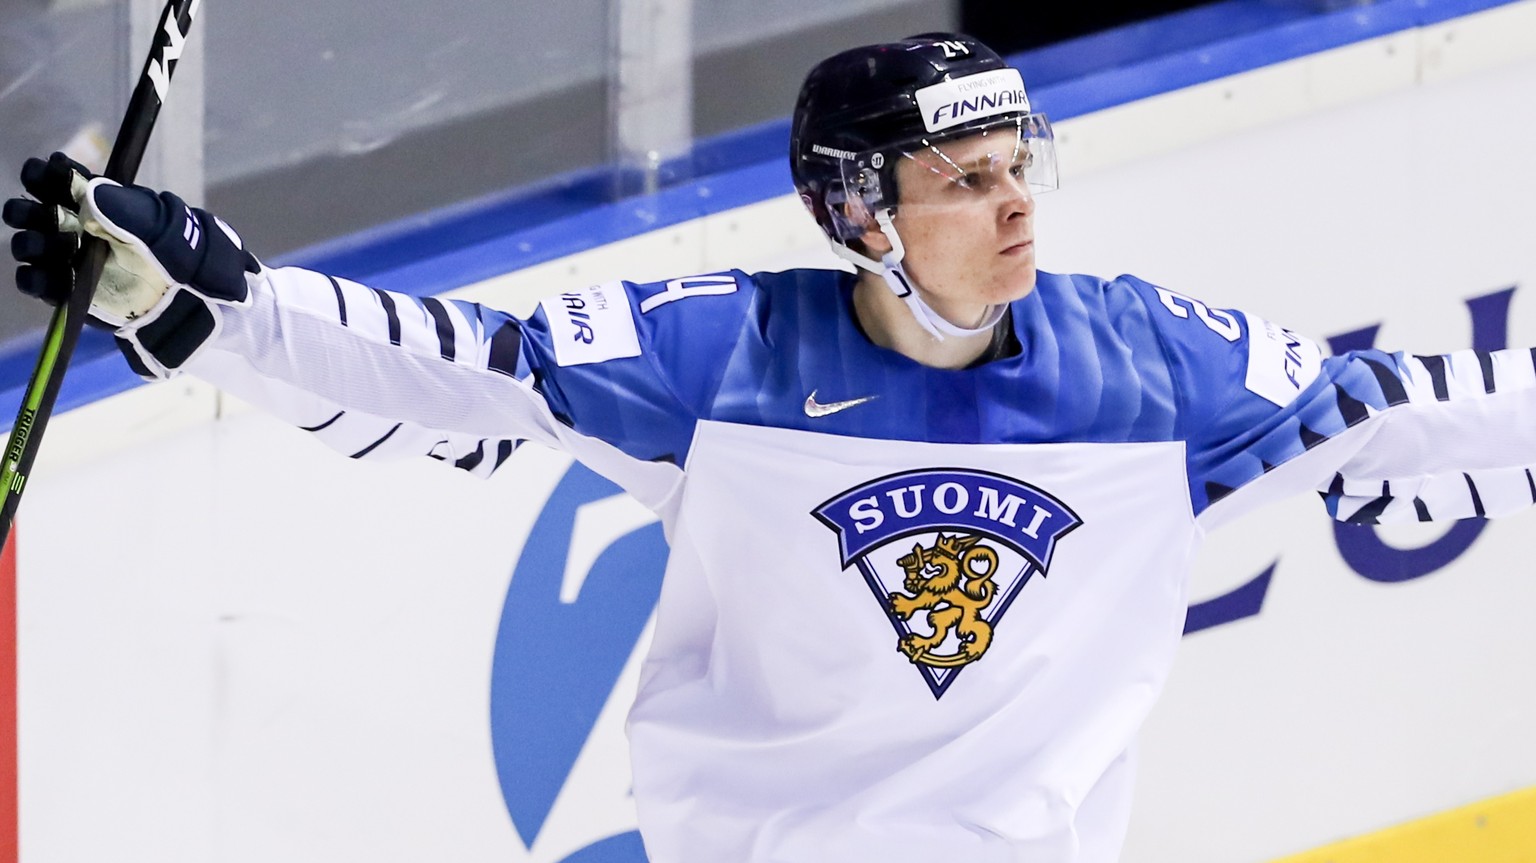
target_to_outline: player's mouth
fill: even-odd
[[[1019,256],[1033,251],[1034,243],[1033,239],[1028,239],[1023,241],[1009,246],[1002,250],[1000,254],[1013,257]]]

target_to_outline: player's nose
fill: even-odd
[[[1024,177],[1010,177],[1004,182],[999,184],[1001,198],[1000,203],[1005,220],[1027,217],[1033,214],[1035,207],[1035,199]]]

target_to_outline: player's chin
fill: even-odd
[[[1035,287],[1038,275],[1037,269],[1032,260],[1017,262],[1003,273],[997,283],[997,297],[993,302],[1010,302],[1021,299],[1031,293]]]

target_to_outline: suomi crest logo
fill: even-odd
[[[923,469],[882,477],[842,493],[812,510],[812,514],[837,534],[843,569],[856,565],[897,632],[896,649],[915,666],[937,699],[941,697],[964,667],[982,658],[992,644],[997,623],[1035,572],[1045,576],[1056,542],[1083,522],[1073,511],[1044,490],[1002,475],[967,469]]]

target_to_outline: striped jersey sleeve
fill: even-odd
[[[487,477],[503,464],[523,439],[553,440],[554,429],[520,379],[528,375],[519,325],[513,317],[468,303],[429,298],[419,299],[300,269],[269,270],[266,279],[254,286],[249,307],[224,310],[216,339],[189,362],[186,370],[306,431],[321,442],[353,458],[383,459],[425,455],[478,476]]]
[[[470,302],[394,294],[300,268],[270,270],[246,307],[225,310],[216,339],[189,362],[186,370],[290,422],[351,458],[390,458],[425,455],[478,476],[488,476],[504,463],[520,442],[530,440],[569,451],[625,486],[647,465],[680,463],[694,420],[675,395],[680,383],[665,378],[640,319],[647,294],[667,289],[621,284],[595,287],[548,299],[526,320]]]
[[[1330,515],[1341,521],[1361,523],[1442,520],[1506,515],[1536,503],[1536,350],[1466,351],[1427,356],[1367,350],[1326,357],[1313,341],[1251,314],[1210,308],[1170,291],[1144,286],[1179,393],[1189,469],[1191,501],[1207,527],[1259,506],[1310,489],[1321,493]]]
[[[1536,368],[1536,350],[1509,349],[1497,351],[1460,351],[1449,354],[1420,356],[1397,353],[1380,357],[1384,398],[1389,407],[1372,444],[1362,449],[1330,477],[1322,491],[1330,513],[1338,520],[1359,523],[1438,520],[1507,515],[1536,503]]]

